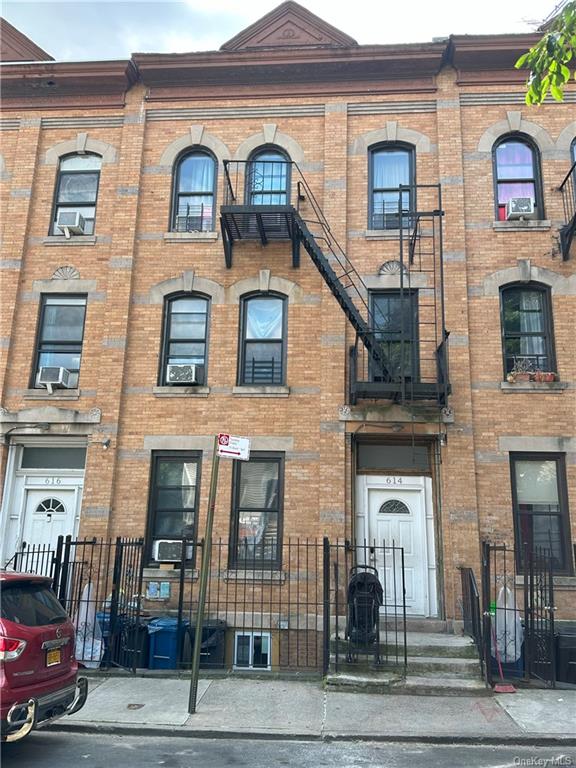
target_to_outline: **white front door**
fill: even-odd
[[[55,550],[58,537],[73,534],[75,527],[75,522],[77,506],[77,490],[59,487],[46,489],[26,489],[24,524],[22,534],[22,540],[28,545],[43,545]]]
[[[431,505],[431,482],[429,478],[404,476],[358,476],[358,503],[357,532],[368,541],[369,565],[376,567],[385,591],[385,599],[388,613],[401,612],[402,576],[402,556],[407,614],[424,616],[435,615],[436,609],[435,582],[435,563],[433,539],[433,523]]]

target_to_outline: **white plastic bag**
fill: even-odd
[[[494,619],[494,629],[492,647],[492,654],[496,659],[499,655],[500,663],[510,663],[515,662],[521,657],[524,634],[520,613],[516,605],[513,592],[506,586],[502,586],[498,594]]]
[[[75,622],[76,630],[75,653],[76,659],[82,662],[86,668],[98,668],[104,652],[101,626],[96,619],[95,603],[92,598],[93,586],[91,582],[84,587]]]

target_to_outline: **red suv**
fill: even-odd
[[[74,626],[52,591],[50,579],[30,574],[0,571],[0,731],[2,741],[18,741],[35,728],[43,726],[59,717],[76,712],[84,705],[87,695],[87,678],[77,678],[78,664],[74,655],[75,635]]]

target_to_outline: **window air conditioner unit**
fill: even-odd
[[[156,540],[153,544],[152,556],[155,561],[160,562],[180,562],[182,553],[182,544],[181,540]],[[192,546],[187,546],[186,551],[186,558],[190,559],[192,556]]]
[[[70,380],[71,374],[69,370],[63,367],[49,366],[40,367],[37,379],[38,384],[45,385],[51,393],[53,387],[66,388],[70,388]]]
[[[528,197],[509,198],[506,207],[506,216],[507,220],[513,220],[523,218],[529,218],[533,217],[535,207],[533,198]]]
[[[56,225],[68,238],[71,234],[82,235],[85,231],[85,221],[83,216],[77,211],[59,211],[57,217]]]
[[[167,384],[198,384],[197,366],[193,364],[169,364],[167,367],[167,374],[166,378]]]

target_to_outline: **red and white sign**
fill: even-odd
[[[218,447],[217,452],[220,457],[248,461],[250,452],[250,439],[243,437],[235,436],[225,433],[218,433]]]

